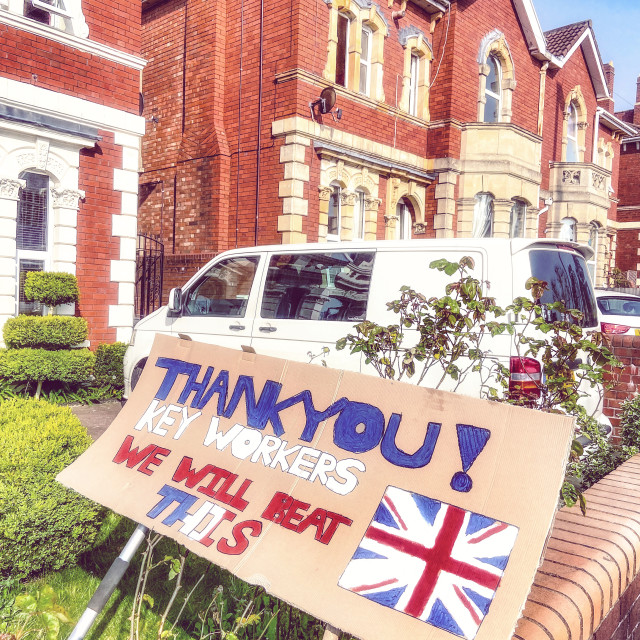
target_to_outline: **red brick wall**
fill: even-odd
[[[74,96],[134,113],[138,111],[139,72],[129,68],[37,35],[0,23],[0,76],[37,85],[39,87]],[[122,4],[128,8],[124,12],[112,4],[113,16],[104,3],[96,4],[95,13],[83,2],[83,7],[90,30],[90,39],[96,34],[96,40],[130,53],[139,51],[139,3],[131,2]],[[104,41],[97,36],[101,29],[105,31]]]
[[[80,151],[79,189],[85,191],[85,199],[81,200],[78,213],[76,274],[80,290],[79,314],[87,320],[89,327],[89,339],[93,346],[105,342],[115,342],[116,330],[108,327],[108,305],[117,303],[118,295],[118,284],[110,281],[111,260],[120,259],[120,238],[112,236],[112,214],[120,212],[121,193],[113,191],[113,168],[122,167],[122,148],[113,144],[113,133],[100,131],[102,139],[95,149]]]
[[[620,418],[620,407],[623,401],[636,396],[640,387],[640,370],[637,366],[640,362],[640,336],[612,336],[611,348],[615,356],[626,366],[620,377],[617,386],[605,393],[604,412],[610,419],[614,428],[614,434],[618,435],[618,430]]]

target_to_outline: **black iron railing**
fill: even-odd
[[[154,311],[162,304],[164,253],[164,245],[157,239],[139,233],[137,240],[135,293],[135,315],[136,319],[142,318]]]

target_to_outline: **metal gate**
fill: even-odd
[[[164,253],[164,246],[159,240],[139,233],[137,239],[135,296],[135,319],[140,319],[151,313],[162,304]]]

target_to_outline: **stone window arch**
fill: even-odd
[[[327,61],[323,74],[326,79],[352,91],[361,93],[379,101],[384,101],[384,94],[382,86],[384,39],[388,35],[389,27],[378,6],[369,0],[344,0],[339,9],[336,3],[325,0],[329,6],[330,14],[327,54]]]
[[[429,99],[430,67],[433,57],[430,45],[423,33],[419,29],[412,27],[407,27],[400,30],[398,37],[404,49],[402,89],[399,107],[410,114],[425,120],[429,120]]]
[[[385,239],[393,240],[400,239],[400,231],[398,227],[400,223],[401,205],[406,204],[411,214],[411,237],[423,235],[426,231],[425,208],[425,197],[426,191],[425,186],[414,181],[398,177],[390,178],[387,189],[387,201],[385,219]]]
[[[493,31],[484,38],[480,47],[477,60],[479,69],[478,122],[510,122],[512,114],[512,97],[516,84],[514,67],[512,57],[504,35],[498,31]]]
[[[586,103],[582,94],[580,86],[576,86],[568,95],[565,102],[563,117],[562,158],[563,162],[576,162],[580,163],[584,162],[584,157],[586,146],[587,112]]]

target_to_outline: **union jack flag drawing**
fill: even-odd
[[[463,638],[473,639],[489,609],[517,536],[517,527],[414,493],[389,486],[364,536],[339,581],[339,586],[382,605],[407,614]]]

